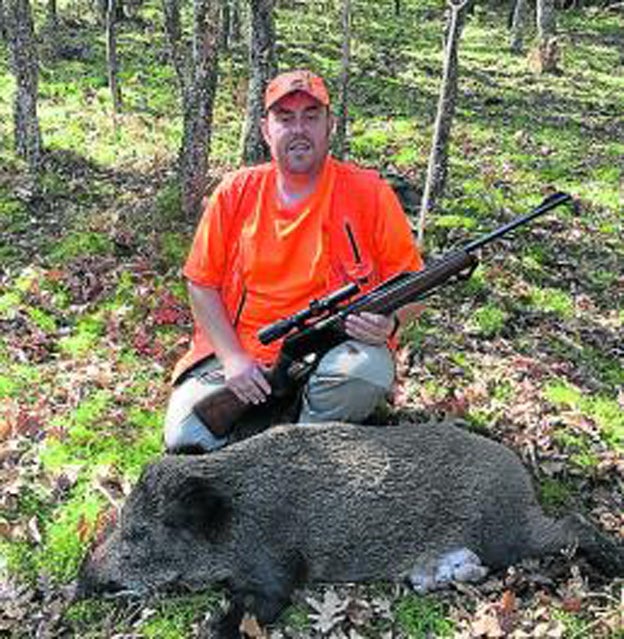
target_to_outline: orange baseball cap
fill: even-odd
[[[265,94],[265,107],[267,110],[283,97],[295,91],[301,91],[309,95],[317,100],[325,106],[329,106],[330,102],[328,91],[322,78],[307,70],[296,70],[283,73],[275,77],[268,85]]]

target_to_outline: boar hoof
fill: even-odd
[[[434,557],[429,556],[418,560],[414,566],[408,578],[409,583],[417,593],[422,594],[445,587],[452,581],[461,582],[477,582],[484,578],[489,570],[482,565],[478,555],[466,548],[459,548]]]

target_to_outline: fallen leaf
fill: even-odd
[[[80,541],[84,543],[88,541],[90,537],[92,529],[85,516],[81,515],[78,522],[76,526],[76,532]]]
[[[251,639],[268,639],[268,635],[266,631],[262,629],[256,618],[247,614],[245,614],[239,628],[242,635]]]
[[[582,599],[579,597],[566,597],[562,602],[562,607],[565,611],[570,612],[580,612],[582,608]]]
[[[39,527],[38,521],[36,516],[32,516],[28,522],[28,528],[29,534],[31,538],[35,543],[40,545],[42,542],[42,536],[40,532]]]
[[[328,633],[338,624],[345,619],[345,615],[349,602],[348,600],[341,599],[333,589],[328,589],[324,594],[322,602],[308,597],[306,600],[314,612],[309,615],[313,622],[313,628],[323,634]]]

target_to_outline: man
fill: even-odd
[[[268,85],[265,97],[266,115],[262,123],[263,135],[271,151],[273,162],[228,174],[211,196],[200,223],[183,273],[188,280],[195,325],[191,348],[174,369],[174,386],[165,421],[165,441],[169,452],[183,452],[190,449],[215,450],[228,442],[226,437],[215,437],[193,413],[193,404],[226,384],[243,402],[261,406],[272,391],[262,372],[276,359],[280,342],[264,346],[257,339],[258,330],[307,306],[312,299],[322,297],[355,280],[366,290],[398,272],[423,267],[404,213],[390,188],[376,173],[334,160],[328,153],[333,121],[328,93],[322,79],[308,71],[299,70],[279,75]],[[344,323],[350,339],[325,354],[303,389],[300,423],[336,420],[362,422],[389,391],[394,379],[394,363],[390,348],[399,324],[415,315],[414,304],[389,317],[368,312],[349,316]]]

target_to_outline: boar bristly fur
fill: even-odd
[[[607,575],[624,575],[624,551],[578,514],[558,521],[545,516],[537,502],[528,473],[514,452],[497,443],[447,423],[379,427],[338,424],[277,427],[206,456],[166,456],[147,468],[127,500],[116,529],[87,555],[78,581],[81,594],[111,590],[141,593],[170,587],[196,589],[219,584],[227,586],[234,597],[230,613],[222,622],[217,634],[235,636],[245,607],[262,622],[271,622],[287,602],[292,591],[305,581],[343,582],[410,579],[415,587],[434,588],[461,574],[483,575],[485,567],[460,567],[456,573],[445,565],[446,558],[471,557],[490,568],[502,568],[527,557],[537,557],[574,546]]]

